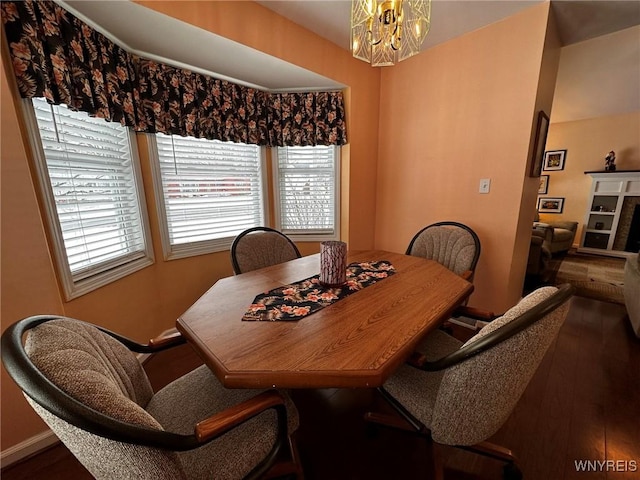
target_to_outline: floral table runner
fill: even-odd
[[[354,263],[347,266],[347,281],[342,287],[325,287],[320,284],[318,274],[304,280],[277,288],[257,296],[242,318],[245,321],[296,321],[377,282],[395,273],[394,267],[387,261],[382,260],[377,262]]]

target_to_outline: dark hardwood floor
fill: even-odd
[[[513,413],[492,441],[513,449],[526,480],[613,479],[639,479],[640,473],[640,341],[632,335],[623,306],[575,297],[567,320]],[[292,392],[300,411],[301,426],[298,432],[298,445],[307,480],[412,479],[428,479],[427,446],[425,440],[400,432],[381,428],[374,436],[368,435],[361,415],[369,409],[385,409],[384,402],[371,390],[328,389]],[[2,480],[51,480],[72,478],[79,480],[91,477],[63,446],[59,445],[1,471]],[[445,478],[463,480],[501,478],[502,463],[449,447],[442,449],[445,465]],[[200,363],[187,345],[155,356],[144,364],[156,389]],[[576,471],[575,460],[636,461],[638,471],[617,472],[612,469],[586,473]],[[633,465],[620,463],[616,467]]]

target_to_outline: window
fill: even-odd
[[[260,146],[187,137],[158,134],[149,136],[149,141],[164,251],[167,259],[178,258],[228,249],[236,235],[248,228],[265,224],[262,153]]]
[[[48,104],[44,99],[32,99],[30,108],[25,109],[49,228],[55,250],[55,256],[67,300],[74,298],[153,263],[146,219],[146,211],[134,138],[128,129],[119,124],[92,117],[82,112],[75,112],[62,105],[58,106]]]
[[[319,241],[339,238],[338,220],[339,202],[339,156],[336,146],[312,146],[308,147],[277,147],[277,168],[274,167],[276,228],[298,240],[310,240]]]

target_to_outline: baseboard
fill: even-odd
[[[54,445],[60,441],[56,435],[50,430],[46,430],[0,452],[0,468],[4,468],[39,452]],[[139,360],[142,364],[152,355],[150,354],[136,354]],[[163,331],[159,337],[173,333],[177,330],[174,328]]]
[[[4,468],[52,446],[61,441],[58,438],[51,430],[48,430],[31,437],[26,440],[15,445],[5,450],[0,453],[0,467]]]

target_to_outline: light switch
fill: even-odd
[[[484,179],[480,179],[479,189],[479,193],[486,194],[488,194],[490,190],[490,186],[491,180],[488,178]]]

